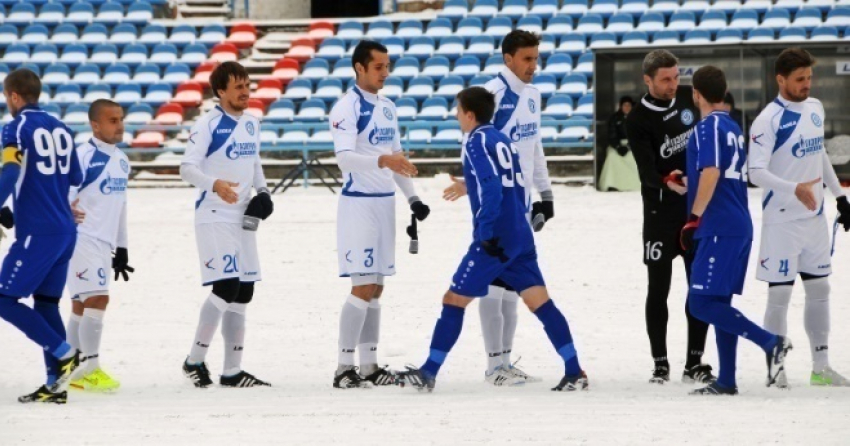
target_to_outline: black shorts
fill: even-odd
[[[678,202],[668,203],[653,202],[644,200],[643,247],[643,257],[645,265],[656,262],[668,262],[685,253],[681,248],[680,241],[681,230],[687,222],[686,205]]]

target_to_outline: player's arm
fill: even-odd
[[[476,231],[479,241],[488,241],[494,238],[493,230],[495,223],[499,216],[502,199],[502,189],[501,180],[494,161],[485,147],[483,135],[478,133],[477,137],[473,136],[467,146],[467,156],[470,161],[475,172],[481,198],[479,211],[476,217]]]
[[[831,163],[826,152],[823,152],[824,172],[824,181],[832,193],[836,198],[838,215],[837,217],[838,223],[844,227],[846,233],[850,228],[850,204]]]
[[[127,202],[125,201],[120,212],[118,230],[118,234],[115,252],[113,257],[112,266],[114,273],[114,280],[117,281],[121,276],[125,281],[129,281],[129,273],[133,273],[135,269],[129,265],[128,245],[127,226]]]
[[[430,213],[430,209],[417,195],[414,184],[410,176],[406,175],[401,175],[397,172],[393,172],[393,177],[394,181],[407,199],[413,214],[417,220],[422,221],[427,218]],[[400,132],[396,131],[393,143],[393,155],[403,155],[403,150],[400,141]],[[392,111],[396,114],[395,110]]]
[[[705,124],[700,122],[694,132],[688,144],[696,144],[697,150],[696,168],[701,172],[695,197],[687,224],[682,229],[680,242],[684,250],[689,251],[693,248],[694,242],[693,237],[699,225],[700,220],[713,196],[721,174],[720,170],[721,164],[721,148],[717,143],[722,140],[712,131],[707,132],[699,127],[709,125],[714,128],[714,123]]]
[[[542,142],[542,138],[538,137],[535,145],[534,158],[534,187],[540,193],[541,201],[533,203],[532,218],[537,214],[542,214],[546,221],[554,217],[554,199],[551,182]]]
[[[255,172],[253,180],[253,186],[257,193],[250,201],[245,213],[246,215],[258,218],[264,220],[270,216],[274,210],[274,204],[271,197],[264,174],[260,157],[256,156],[254,166]]]
[[[2,134],[2,169],[0,169],[0,205],[4,204],[9,197],[13,194],[20,173],[23,154],[17,134],[18,119],[15,119],[4,127]]]
[[[444,189],[443,194],[443,199],[449,201],[455,201],[468,193],[464,176],[456,177],[450,175],[451,185]],[[462,148],[467,145],[468,134],[464,132],[462,139]],[[461,156],[463,156],[462,152]]]
[[[637,165],[641,182],[644,187],[656,189],[665,189],[663,178],[657,171],[655,149],[651,146],[650,139],[650,132],[644,123],[636,113],[630,113],[626,119],[627,137]]]
[[[201,121],[192,128],[180,168],[180,175],[183,180],[202,190],[214,192],[227,203],[234,204],[238,199],[238,194],[231,188],[239,184],[206,175],[201,168],[212,140],[211,132],[202,126],[207,125]]]

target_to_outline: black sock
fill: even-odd
[[[650,341],[651,353],[657,365],[661,362],[667,365],[667,355],[666,340],[668,317],[667,298],[670,290],[672,270],[672,261],[659,261],[647,264],[648,280],[648,288],[645,312],[647,332]]]

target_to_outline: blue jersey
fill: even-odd
[[[516,148],[507,137],[491,125],[487,124],[478,127],[471,132],[463,151],[463,169],[474,220],[474,240],[479,242],[498,237],[500,246],[509,254],[522,252],[534,247],[533,235],[527,217],[530,200],[523,177],[518,153]]]
[[[68,200],[70,185],[81,185],[82,174],[74,146],[72,131],[60,121],[34,105],[26,105],[20,112],[2,131],[3,164],[12,163],[21,166],[14,192],[14,213],[17,239],[31,235],[76,234],[76,228]]]
[[[701,170],[714,166],[720,170],[720,176],[714,194],[701,218],[701,222],[694,238],[717,236],[752,237],[752,221],[748,210],[746,153],[744,149],[744,138],[738,125],[726,112],[716,111],[701,119],[689,140],[687,149],[688,209],[692,208],[697,193]]]

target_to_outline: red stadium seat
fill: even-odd
[[[292,80],[298,76],[300,72],[300,64],[298,60],[287,58],[281,58],[275,65],[272,75],[273,78],[280,80],[283,85],[287,85]]]
[[[259,82],[256,92],[250,97],[263,101],[266,105],[269,104],[280,97],[282,93],[283,85],[280,80],[271,78],[273,79],[266,79]]]
[[[164,144],[165,140],[164,132],[156,131],[142,131],[130,143],[133,148],[155,148],[160,147]]]
[[[313,41],[317,44],[324,40],[325,38],[333,36],[335,33],[335,28],[333,24],[329,22],[317,21],[318,22],[313,22],[309,25],[308,36]]]
[[[251,98],[253,99],[249,99],[249,103],[248,107],[245,112],[258,118],[262,118],[265,115],[266,105],[262,100]]]
[[[178,86],[174,97],[172,103],[187,107],[199,107],[203,99],[203,93],[204,89],[201,84],[189,81]]]
[[[289,50],[286,54],[286,57],[294,59],[302,62],[312,58],[316,51],[314,42],[310,39],[301,38],[303,39],[296,39],[292,44]]]
[[[229,38],[228,37],[226,42],[234,45],[238,48],[243,49],[252,47],[255,43],[257,39],[257,31],[253,24],[249,23],[238,23],[231,27]]]
[[[169,102],[163,105],[158,109],[156,117],[153,122],[157,124],[170,125],[178,125],[183,122],[184,110],[181,104]]]
[[[239,52],[236,46],[231,43],[220,43],[215,45],[212,49],[211,54],[209,60],[217,62],[233,61],[237,61]]]
[[[195,75],[192,80],[192,81],[197,83],[205,87],[209,87],[209,79],[212,72],[219,64],[218,62],[209,61],[200,65],[196,68]]]

